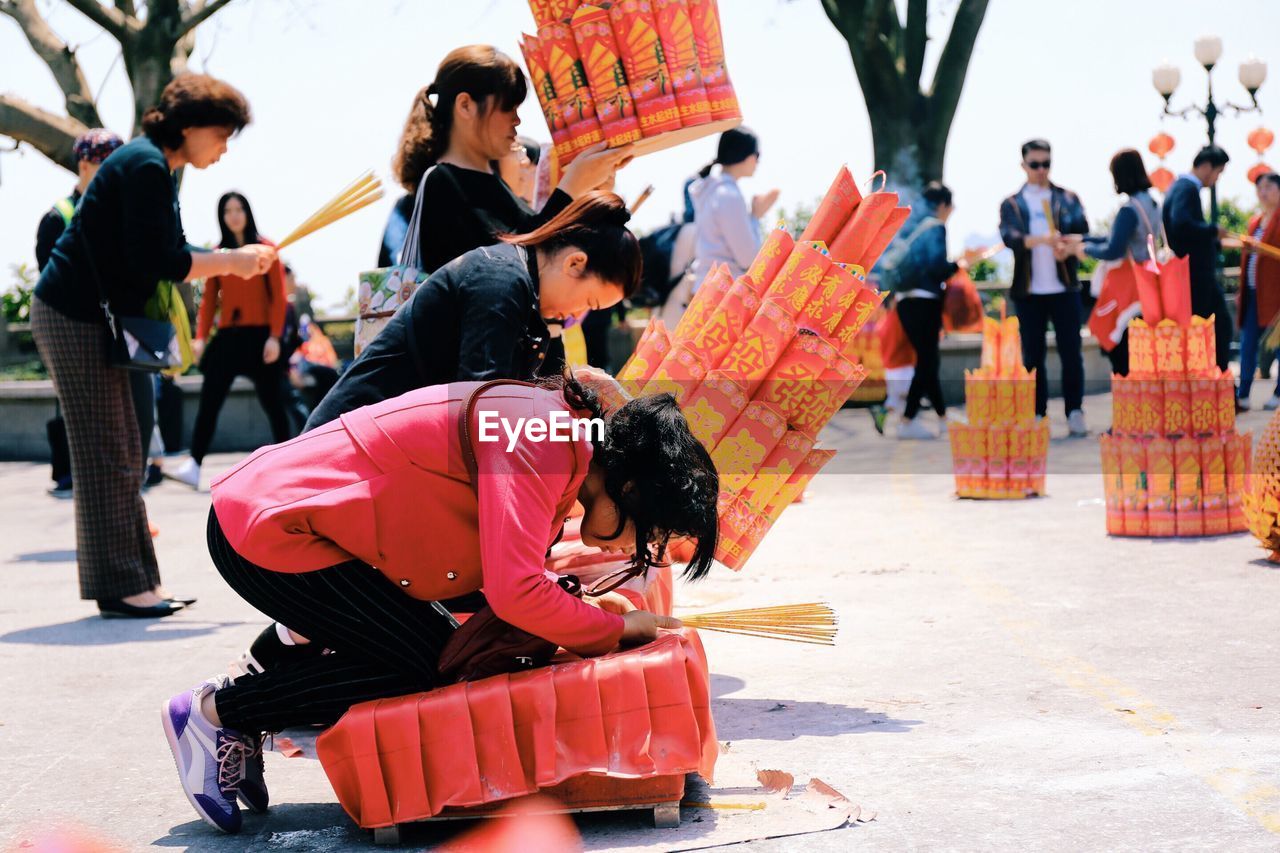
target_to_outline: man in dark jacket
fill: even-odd
[[[1019,191],[1003,200],[1000,210],[1000,231],[1003,243],[1014,252],[1014,268],[1011,295],[1019,321],[1025,367],[1036,370],[1036,414],[1042,417],[1047,414],[1048,382],[1046,373],[1047,329],[1051,321],[1062,366],[1062,388],[1070,435],[1076,437],[1088,435],[1083,412],[1084,372],[1080,329],[1084,318],[1079,295],[1078,261],[1071,252],[1072,240],[1064,235],[1084,235],[1089,229],[1083,206],[1075,194],[1050,182],[1050,144],[1043,139],[1033,139],[1022,145],[1022,167],[1028,180]]]
[[[1191,172],[1180,176],[1169,189],[1164,202],[1163,222],[1170,247],[1178,257],[1189,257],[1192,314],[1203,317],[1215,316],[1216,352],[1218,367],[1228,370],[1234,330],[1223,291],[1217,276],[1216,260],[1220,239],[1227,235],[1227,230],[1205,219],[1200,196],[1201,189],[1215,186],[1230,158],[1222,148],[1210,145],[1200,150],[1194,159]]]

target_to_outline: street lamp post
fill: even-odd
[[[1266,63],[1252,55],[1240,64],[1238,78],[1249,94],[1252,105],[1242,106],[1231,103],[1218,104],[1214,101],[1212,72],[1221,57],[1222,43],[1218,36],[1206,35],[1196,40],[1194,50],[1195,59],[1204,67],[1208,80],[1208,95],[1206,105],[1202,107],[1194,104],[1180,110],[1172,110],[1170,101],[1180,82],[1180,70],[1166,61],[1152,71],[1152,84],[1164,99],[1164,114],[1185,119],[1193,115],[1200,115],[1207,123],[1208,141],[1211,146],[1215,142],[1217,118],[1225,112],[1239,114],[1260,111],[1256,95],[1265,80],[1267,71]],[[1211,189],[1211,219],[1216,225],[1218,210],[1216,186]]]

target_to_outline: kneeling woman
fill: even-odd
[[[354,411],[289,442],[260,450],[213,483],[208,538],[212,558],[226,581],[253,606],[335,652],[257,674],[203,682],[164,703],[163,723],[187,797],[205,821],[225,831],[237,831],[241,820],[237,796],[255,811],[266,810],[267,794],[261,773],[259,732],[309,724],[332,724],[355,703],[432,689],[442,683],[436,667],[453,628],[435,604],[482,588],[495,616],[584,656],[654,639],[659,628],[679,627],[678,621],[643,611],[615,615],[570,596],[544,572],[544,558],[576,499],[584,505],[583,542],[633,556],[638,569],[648,568],[671,536],[687,536],[697,543],[685,577],[705,576],[716,546],[718,477],[713,464],[669,394],[633,400],[610,415],[594,446],[585,429],[570,433],[568,441],[539,441],[537,429],[509,439],[507,426],[603,415],[594,392],[568,376],[537,387],[508,383],[487,388],[476,398],[469,421],[475,476],[465,467],[459,413],[479,382],[432,386]],[[504,423],[499,441],[484,440],[481,426]]]

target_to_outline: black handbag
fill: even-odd
[[[117,316],[112,312],[105,286],[98,275],[91,248],[85,235],[85,221],[81,216],[78,223],[81,248],[90,274],[94,280],[110,335],[108,363],[116,367],[147,372],[159,372],[181,366],[183,361],[176,330],[171,322],[136,316]]]

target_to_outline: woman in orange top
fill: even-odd
[[[235,378],[242,375],[253,380],[257,396],[269,420],[274,444],[293,437],[285,402],[285,362],[279,357],[287,307],[283,267],[278,258],[265,275],[248,279],[230,275],[207,278],[200,306],[194,349],[204,378],[191,447],[191,459],[170,476],[198,489],[201,465],[211,443],[219,414]],[[221,234],[220,249],[232,249],[251,244],[274,245],[259,235],[248,200],[238,192],[227,192],[218,201],[218,215]],[[217,313],[217,333],[205,349]]]
[[[1259,341],[1264,331],[1280,314],[1280,261],[1252,250],[1246,244],[1241,257],[1241,286],[1239,290],[1237,316],[1241,331],[1240,356],[1240,378],[1237,401],[1237,410],[1248,410],[1250,393],[1257,361]],[[1251,218],[1247,226],[1247,233],[1267,245],[1280,248],[1280,217],[1276,214],[1280,206],[1280,175],[1272,172],[1258,176],[1256,183],[1260,212]],[[1264,407],[1267,411],[1280,407],[1280,383]]]

